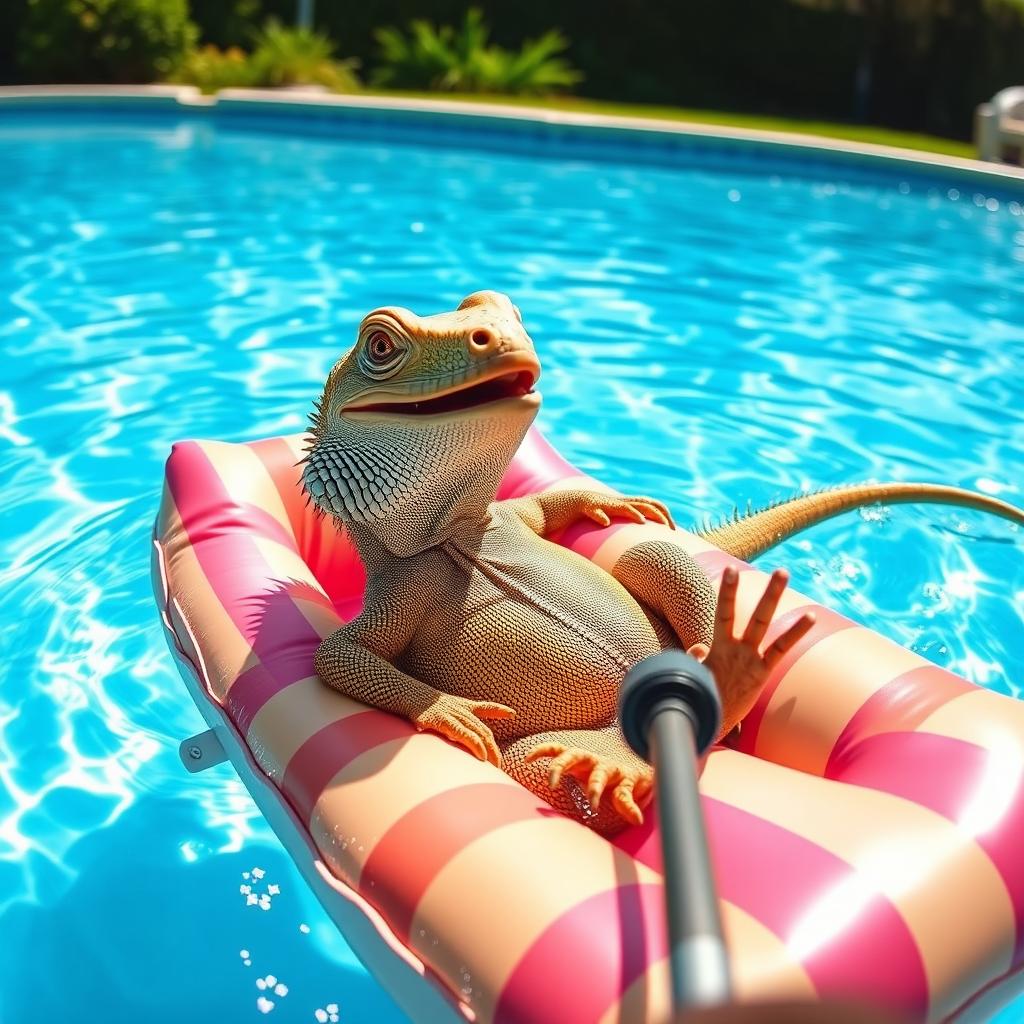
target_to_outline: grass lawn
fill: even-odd
[[[713,125],[797,133],[932,152],[967,158],[976,158],[977,154],[973,144],[962,141],[865,125],[838,123],[759,115],[636,104],[627,104],[571,97],[547,98],[428,92],[389,91],[373,93],[377,95],[497,103],[588,113],[645,118],[654,118]]]

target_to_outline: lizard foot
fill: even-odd
[[[675,524],[667,507],[655,499],[644,497],[629,497],[593,492],[586,492],[581,501],[579,512],[605,528],[611,524],[611,516],[617,516],[641,523],[650,520],[675,529]]]
[[[598,811],[603,796],[608,792],[611,805],[621,818],[634,825],[643,824],[642,808],[649,803],[653,792],[653,770],[645,764],[628,765],[579,747],[572,747],[557,743],[544,743],[530,751],[524,760],[528,763],[547,757],[552,758],[549,768],[549,787],[557,790],[564,774],[573,777],[585,786],[588,799],[593,810]]]
[[[499,703],[472,700],[448,694],[442,694],[430,706],[411,720],[419,731],[427,730],[435,732],[464,747],[481,760],[485,760],[500,768],[502,763],[501,754],[492,732],[482,719],[510,719],[515,717],[514,709]]]

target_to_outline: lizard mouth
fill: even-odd
[[[511,399],[520,399],[537,394],[533,390],[538,375],[531,369],[523,369],[499,375],[425,399],[407,399],[358,405],[344,409],[345,413],[381,413],[406,416],[426,416],[457,412],[484,405]]]

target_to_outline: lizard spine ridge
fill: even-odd
[[[999,499],[953,486],[915,483],[848,484],[814,493],[795,496],[757,511],[751,511],[749,504],[743,516],[734,510],[733,518],[716,525],[706,525],[694,531],[701,537],[737,558],[749,561],[805,529],[850,510],[877,504],[895,504],[925,502],[952,505],[990,512],[1024,527],[1024,512]]]

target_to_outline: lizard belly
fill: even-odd
[[[502,545],[486,544],[478,553],[453,553],[454,588],[438,587],[439,592],[460,595],[461,600],[433,608],[402,659],[401,668],[447,693],[506,704],[516,710],[515,720],[490,722],[497,739],[504,740],[556,728],[593,728],[608,724],[615,718],[619,688],[626,671],[639,660],[663,648],[643,609],[615,579],[582,557],[533,536],[527,544],[518,537],[513,558]]]

